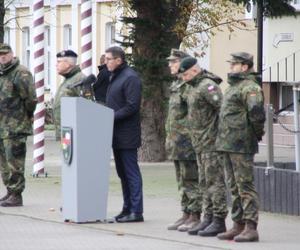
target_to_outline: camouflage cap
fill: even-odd
[[[180,50],[176,49],[172,48],[174,49],[171,49],[170,56],[165,59],[170,60],[171,60],[184,58],[190,55],[188,55],[188,54]]]
[[[186,57],[181,61],[180,66],[178,72],[178,73],[182,73],[193,67],[193,66],[197,64],[197,59],[193,57],[189,56],[187,57]]]
[[[235,63],[246,63],[244,64],[252,63],[253,65],[253,55],[250,54],[246,52],[238,52],[230,54],[232,57],[231,59],[226,62]]]
[[[72,57],[77,58],[78,56],[74,51],[70,50],[64,50],[62,51],[58,53],[57,53],[56,57],[58,58],[63,57]]]
[[[0,52],[1,54],[5,54],[13,51],[12,50],[12,49],[10,45],[3,43],[1,43],[0,46]]]

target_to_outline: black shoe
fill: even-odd
[[[188,230],[188,234],[191,235],[197,235],[199,231],[202,231],[203,230],[211,224],[213,216],[209,214],[205,214],[204,217],[203,221],[198,224],[194,227]]]
[[[127,211],[121,211],[118,215],[114,217],[116,221],[119,219],[124,217],[125,216],[129,215],[131,213]]]
[[[200,231],[199,230],[198,235],[205,237],[210,237],[215,236],[220,233],[226,232],[225,218],[214,217],[212,223],[202,231]]]
[[[135,213],[131,213],[128,215],[126,215],[121,218],[117,219],[117,222],[121,223],[134,222],[143,222],[144,220],[143,215],[141,214]]]

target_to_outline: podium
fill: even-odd
[[[102,105],[80,97],[61,97],[61,117],[62,147],[62,212],[64,220],[79,223],[101,221],[106,220],[109,177],[114,114],[113,110]]]

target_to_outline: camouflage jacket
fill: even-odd
[[[85,76],[81,71],[80,67],[76,65],[68,74],[64,75],[65,79],[59,87],[56,93],[53,104],[53,114],[57,135],[58,137],[60,134],[60,130],[59,132],[60,127],[60,123],[61,119],[60,115],[61,101],[61,97],[67,97],[65,96],[73,97],[80,96],[81,87],[74,87],[76,88],[69,87],[72,85],[83,80]]]
[[[218,85],[221,83],[222,79],[215,75],[205,70],[201,70],[203,71],[191,80],[192,81],[187,82],[187,87],[183,97],[187,100],[188,110],[188,118],[190,126],[190,130],[193,146],[196,152],[197,153],[204,152],[208,152],[215,151],[215,142],[217,133],[218,121],[218,116],[221,105],[222,99],[222,93]]]
[[[188,132],[187,117],[187,106],[185,102],[183,102],[182,93],[184,92],[185,86],[182,81],[177,80],[172,83],[170,90],[169,106],[168,110],[168,114],[165,127],[167,136],[166,137],[166,150],[168,159],[173,160],[195,160],[196,158],[191,142],[190,137]]]
[[[265,112],[264,109],[264,100],[262,91],[258,83],[259,78],[256,73],[249,73],[229,74],[228,78],[228,82],[230,85],[226,91],[220,114],[220,119],[218,136],[216,144],[218,150],[223,151],[241,153],[247,153],[252,154],[258,152],[258,142],[262,137],[264,133]]]
[[[14,58],[12,62],[8,65],[2,66],[0,68],[0,138],[10,138],[19,135],[28,135],[32,133],[32,120],[37,101],[35,88],[32,75],[29,70],[20,64],[18,58]]]

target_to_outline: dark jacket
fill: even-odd
[[[97,79],[93,87],[94,92],[96,101],[103,103],[105,103],[107,90],[109,83],[109,79],[110,73],[107,68],[106,64],[105,64],[98,66],[99,72],[97,76]]]
[[[106,101],[107,106],[111,108],[115,111],[114,116],[113,148],[122,149],[129,149],[138,148],[141,144],[140,108],[141,98],[141,82],[136,72],[132,69],[125,63],[121,65],[111,73],[110,82],[107,90]]]

